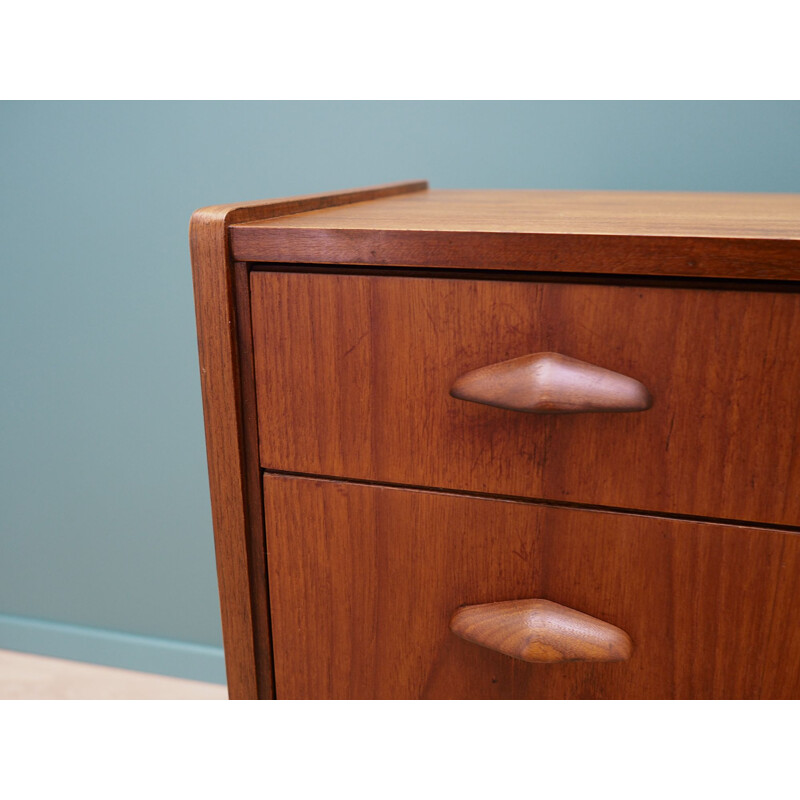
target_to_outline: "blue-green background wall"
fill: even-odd
[[[187,102],[7,103],[0,104],[0,531],[0,646],[213,680],[224,680],[187,239],[189,214],[198,206],[339,189],[412,178],[428,178],[434,188],[556,188],[800,192],[800,102]]]

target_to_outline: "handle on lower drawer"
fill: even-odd
[[[528,355],[482,367],[461,375],[451,387],[450,394],[457,398],[512,410],[535,413],[621,412],[643,411],[652,406],[651,394],[642,383],[630,377],[556,353],[545,352]]]
[[[461,607],[455,612],[450,623],[451,630],[463,639],[521,660],[538,663],[559,663],[575,661],[612,662],[629,660],[633,646],[628,634],[615,626],[573,609],[542,599],[528,599]]]

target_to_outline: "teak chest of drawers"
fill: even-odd
[[[190,231],[211,493],[229,690],[231,698],[800,698],[800,196],[528,191],[433,191],[420,181],[327,195],[206,208],[194,213]]]

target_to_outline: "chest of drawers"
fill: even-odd
[[[329,195],[206,208],[194,213],[190,230],[208,458],[229,695],[234,698],[800,698],[800,490],[800,196],[517,191],[433,191],[420,181]]]

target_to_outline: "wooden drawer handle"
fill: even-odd
[[[450,623],[451,630],[463,639],[521,660],[536,663],[560,663],[576,661],[613,662],[628,660],[632,652],[632,643],[628,634],[615,626],[573,609],[542,599],[528,599],[461,607],[455,612]]]
[[[460,376],[451,387],[450,394],[456,398],[512,410],[534,413],[626,412],[646,410],[652,406],[652,398],[646,387],[637,380],[603,368],[556,353],[545,352],[528,355],[475,369]]]

